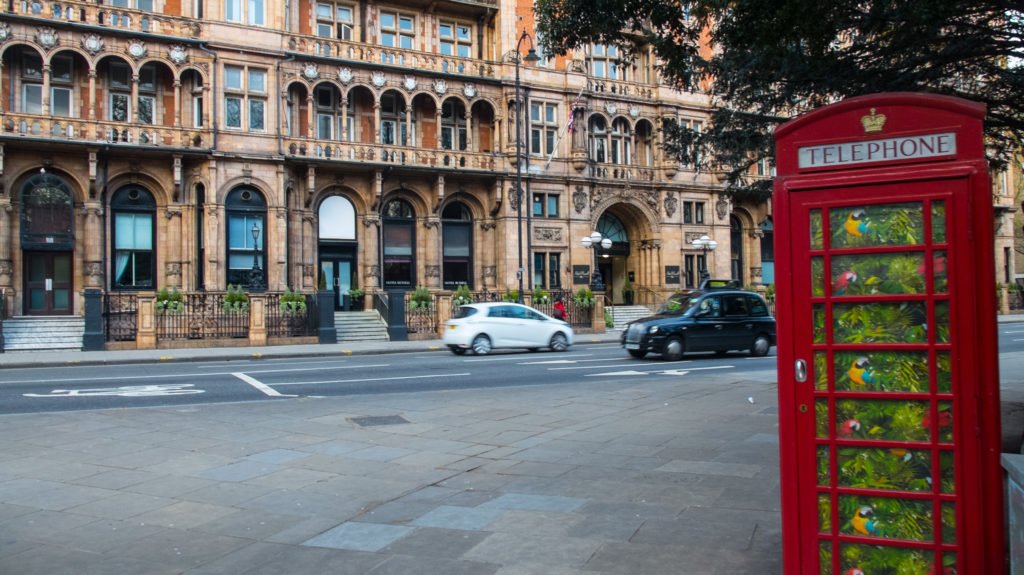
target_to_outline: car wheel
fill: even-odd
[[[566,351],[569,347],[568,340],[564,333],[558,332],[552,336],[549,346],[552,351],[559,352]]]
[[[453,354],[457,355],[461,355],[465,354],[467,350],[463,348],[456,346],[452,345],[454,346],[449,346],[450,349]]]
[[[628,350],[629,355],[633,357],[634,358],[640,359],[644,358],[647,354],[647,352],[646,351],[636,350]]]
[[[475,355],[487,355],[492,349],[492,343],[488,336],[482,334],[475,337],[472,342],[472,348]]]
[[[764,334],[760,334],[754,338],[750,350],[750,355],[756,357],[761,357],[768,354],[771,346],[769,337]]]
[[[678,337],[671,337],[666,342],[664,346],[663,357],[665,360],[672,361],[679,361],[682,357],[685,350],[684,342]]]

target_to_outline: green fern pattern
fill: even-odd
[[[820,574],[863,572],[872,575],[929,575],[957,565],[956,553],[944,553],[941,567],[934,565],[935,548],[906,548],[901,541],[956,545],[956,502],[935,500],[939,494],[955,494],[954,402],[947,396],[953,392],[950,351],[920,347],[950,343],[950,303],[941,297],[949,292],[948,252],[942,244],[948,241],[946,205],[941,200],[837,207],[809,210],[811,296],[819,299],[810,305],[813,344],[841,344],[841,349],[815,349],[813,356],[817,447],[816,460]],[[833,488],[892,491],[892,496],[833,492]],[[851,543],[835,535],[878,539],[878,544]],[[879,393],[903,394],[897,399],[884,399]],[[898,349],[907,344],[918,344],[918,350]],[[916,394],[921,399],[908,399],[907,394]],[[858,398],[859,392],[876,394]]]

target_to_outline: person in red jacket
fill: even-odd
[[[554,311],[553,313],[555,318],[564,321],[568,321],[565,307],[563,301],[564,300],[560,297],[556,299],[556,300],[553,306]]]

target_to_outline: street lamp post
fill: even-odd
[[[527,62],[538,62],[540,58],[536,52],[532,38],[524,28],[517,42],[513,56],[515,65],[515,118],[516,140],[516,172],[517,226],[518,266],[517,272],[518,288],[518,303],[524,303],[524,272],[522,226],[523,195],[522,190],[522,131],[521,114],[522,104],[521,100],[520,65],[523,60]],[[529,49],[527,55],[523,57],[520,51],[523,40],[529,40]]]
[[[265,291],[264,273],[259,264],[259,247],[258,240],[260,233],[260,229],[256,223],[254,223],[251,232],[254,243],[254,253],[253,266],[249,273],[249,289],[253,292]]]
[[[608,250],[612,247],[612,240],[602,236],[601,232],[595,231],[590,235],[581,239],[582,247],[594,250],[594,269],[591,278],[591,291],[596,292],[603,292],[605,288],[599,266],[599,254],[601,249]]]
[[[693,240],[692,245],[694,248],[702,251],[703,259],[703,266],[700,271],[700,278],[702,281],[711,277],[707,269],[707,253],[716,249],[718,243],[705,234],[699,238]]]

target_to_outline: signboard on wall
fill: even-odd
[[[665,284],[674,285],[680,284],[680,266],[671,266],[665,265]]]
[[[590,280],[590,265],[573,265],[573,285],[587,285]]]

